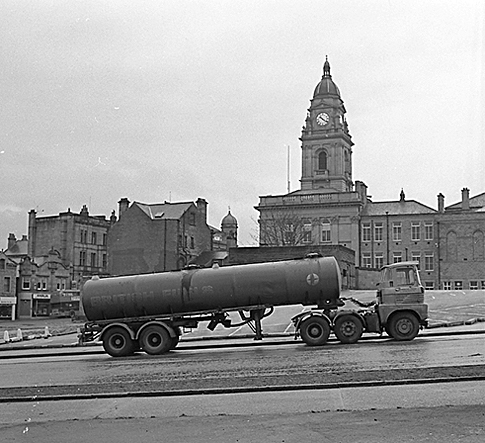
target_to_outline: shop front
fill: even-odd
[[[15,315],[16,297],[2,296],[0,296],[0,319],[6,319],[15,320]]]
[[[51,294],[41,293],[37,294],[33,294],[32,299],[32,317],[41,317],[50,315],[51,308],[50,304],[51,300]]]

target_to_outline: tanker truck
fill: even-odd
[[[227,328],[248,324],[258,341],[263,338],[261,322],[278,306],[300,305],[310,307],[291,319],[295,328],[295,338],[301,338],[308,346],[324,346],[332,332],[341,343],[356,343],[364,332],[385,333],[397,340],[412,340],[426,324],[428,311],[416,263],[406,262],[385,266],[382,270],[376,300],[366,304],[353,298],[341,298],[341,273],[335,257],[322,257],[317,254],[311,254],[301,259],[240,265],[185,269],[179,271],[104,278],[94,277],[85,283],[82,293],[82,302],[87,321],[81,330],[80,344],[101,339],[105,352],[114,357],[129,356],[140,349],[150,355],[164,354],[177,346],[183,330],[197,328],[200,322],[206,322],[210,331],[220,324]],[[241,320],[234,324],[232,314],[239,314]],[[356,305],[348,309],[347,304]]]

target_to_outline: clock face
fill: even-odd
[[[329,115],[325,113],[321,113],[317,115],[316,120],[317,124],[321,126],[323,126],[327,124],[329,120]]]

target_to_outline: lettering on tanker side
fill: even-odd
[[[210,295],[214,294],[214,290],[213,286],[209,285],[202,287],[202,294],[205,295]]]
[[[89,299],[89,300],[92,307],[96,307],[100,305],[101,305],[101,297],[99,296],[94,296]]]
[[[306,279],[307,283],[311,286],[316,286],[319,282],[319,277],[317,274],[313,273],[312,273],[308,275]]]
[[[104,305],[111,305],[113,304],[113,300],[111,295],[105,295],[101,296],[101,304]]]

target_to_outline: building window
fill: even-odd
[[[402,226],[401,222],[396,222],[392,224],[393,234],[393,241],[401,241],[402,239]]]
[[[470,281],[469,286],[470,290],[478,290],[478,281]]]
[[[327,155],[325,151],[323,151],[319,153],[318,158],[318,170],[326,170],[328,169],[327,164]]]
[[[365,242],[370,242],[371,240],[371,227],[370,223],[363,223],[362,226],[362,241]]]
[[[86,266],[86,251],[80,251],[80,263],[79,261],[80,266]]]
[[[481,283],[481,289],[484,290],[485,288],[485,280],[482,280]]]
[[[380,223],[375,223],[374,228],[374,240],[375,242],[379,242],[383,241],[383,223],[379,222]]]
[[[434,269],[434,255],[432,254],[425,254],[424,260],[425,260],[424,266],[424,270],[427,271],[433,271]]]
[[[412,222],[411,225],[411,240],[414,241],[419,241],[420,239],[420,223],[418,222]]]
[[[107,245],[107,234],[105,233],[103,233],[102,241],[102,245],[105,246]]]
[[[434,282],[432,281],[425,281],[424,283],[426,291],[427,290],[434,290]]]
[[[195,226],[196,222],[196,217],[195,212],[194,214],[193,212],[189,214],[189,224],[193,226]]]
[[[449,281],[444,281],[443,284],[443,290],[451,290],[452,288],[451,282]]]
[[[6,276],[5,278],[4,276],[4,292],[6,293],[10,293],[11,287],[11,278]]]
[[[398,263],[402,262],[402,252],[393,252],[393,263]]]
[[[433,240],[433,223],[427,222],[425,222],[424,226],[425,236],[425,240]]]
[[[413,251],[415,252],[411,252],[411,260],[418,263],[418,269],[420,269],[421,261],[420,263],[421,256],[420,252]]]
[[[305,243],[311,243],[312,239],[312,232],[310,231],[304,231],[302,234],[302,242]]]
[[[383,253],[376,253],[375,256],[375,267],[378,269],[382,268],[384,265],[384,258]]]
[[[327,221],[329,220],[326,220],[322,222],[321,227],[321,242],[331,242],[331,230],[330,223]]]
[[[80,232],[81,236],[81,240],[80,238],[81,243],[87,243],[87,230],[83,230],[83,228]]]
[[[369,268],[373,267],[372,266],[371,254],[369,253],[363,253],[362,256],[362,267]]]
[[[5,263],[5,259],[0,259],[0,269],[4,270],[6,267]]]
[[[102,257],[102,265],[103,269],[106,269],[107,267],[107,254],[103,254]]]
[[[90,258],[90,266],[93,267],[97,267],[96,253],[91,253]]]
[[[96,232],[92,232],[91,235],[91,244],[96,245],[97,243],[97,234]]]
[[[30,290],[31,286],[30,278],[26,277],[23,277],[22,280],[22,290]]]
[[[190,239],[190,248],[193,249],[195,248],[195,240],[193,236],[191,236]]]
[[[463,288],[463,282],[461,281],[454,281],[454,289],[457,290],[462,290]]]

